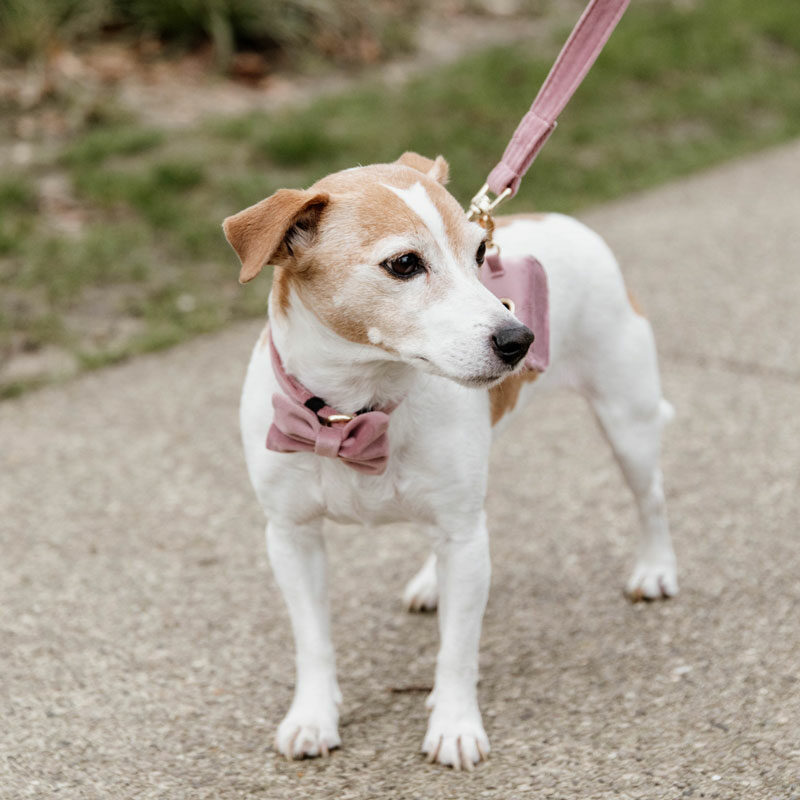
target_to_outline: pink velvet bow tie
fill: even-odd
[[[326,405],[286,372],[270,335],[270,349],[273,370],[284,394],[273,394],[274,419],[267,435],[266,448],[280,453],[313,452],[321,456],[341,459],[353,469],[369,474],[381,474],[385,471],[389,452],[388,430],[390,409],[361,412],[355,415],[344,415]]]

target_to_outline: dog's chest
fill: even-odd
[[[268,517],[302,521],[324,516],[338,522],[375,525],[404,521],[427,525],[456,512],[484,495],[487,454],[490,442],[488,394],[461,387],[441,377],[420,375],[391,416],[388,433],[390,448],[385,473],[378,475],[361,473],[347,465],[342,459],[325,457],[311,452],[276,453],[264,446],[274,416],[270,398],[278,391],[266,353],[257,348],[250,366],[242,398],[241,420],[245,452],[252,481]]]
[[[356,472],[338,461],[318,459],[319,488],[324,515],[337,522],[374,525],[405,521],[432,522],[435,515],[429,491],[423,486],[425,476],[416,472],[408,459],[396,453],[390,458],[385,474],[379,475],[367,475]]]

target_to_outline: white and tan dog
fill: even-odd
[[[490,752],[476,697],[480,627],[489,589],[490,567],[484,502],[492,431],[523,422],[518,413],[535,393],[554,387],[571,387],[589,399],[638,504],[642,527],[638,556],[627,590],[633,597],[656,598],[677,593],[675,560],[668,531],[659,461],[661,427],[671,408],[662,398],[650,324],[631,307],[615,258],[600,238],[577,221],[558,214],[502,219],[495,236],[504,254],[534,254],[546,268],[550,291],[550,368],[535,381],[518,370],[532,335],[478,280],[486,231],[470,221],[445,187],[448,165],[409,152],[394,163],[354,168],[328,176],[306,190],[283,190],[224,221],[225,234],[242,262],[240,281],[251,281],[267,263],[276,266],[269,306],[270,324],[252,354],[241,401],[241,428],[250,478],[268,518],[266,535],[270,561],[288,608],[296,643],[296,683],[293,703],[277,731],[276,748],[290,758],[323,755],[338,745],[338,688],[328,614],[323,519],[368,525],[411,520],[429,532],[434,553],[406,589],[405,601],[410,608],[439,607],[440,644],[428,727],[422,747],[431,760],[469,770]],[[281,392],[270,358],[269,333],[287,373],[343,414],[397,404],[390,417],[388,466],[381,475],[362,474],[338,458],[324,458],[311,452],[281,453],[266,449],[265,440],[273,418],[272,396]]]

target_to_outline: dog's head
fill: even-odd
[[[272,315],[291,315],[293,304],[301,304],[344,339],[374,348],[380,357],[403,361],[470,386],[488,385],[504,377],[520,362],[532,340],[532,334],[480,283],[478,270],[485,254],[485,232],[477,223],[468,222],[461,207],[445,187],[449,168],[441,156],[433,160],[408,152],[395,163],[353,168],[327,176],[306,190],[285,189],[223,221],[224,232],[242,262],[240,282],[251,281],[267,263],[276,266],[271,307]]]

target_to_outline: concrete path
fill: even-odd
[[[632,557],[636,525],[632,506],[606,446],[579,398],[559,397],[530,409],[530,426],[501,441],[495,450],[489,502],[494,570],[482,647],[481,703],[494,752],[471,776],[427,765],[418,753],[426,722],[423,688],[431,683],[436,645],[435,617],[404,614],[398,595],[426,552],[423,537],[411,529],[331,529],[332,604],[344,703],[341,750],[328,760],[287,763],[269,749],[273,731],[291,697],[293,660],[289,623],[265,560],[262,516],[247,482],[236,427],[238,386],[259,324],[250,324],[0,405],[0,798],[15,798],[341,798],[732,798],[790,800],[800,793],[800,142],[583,215],[612,245],[660,340],[665,391],[679,413],[666,438],[664,464],[683,589],[675,602],[632,606],[620,594]]]

